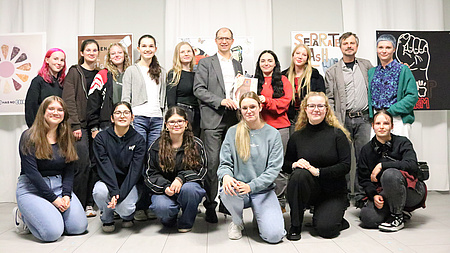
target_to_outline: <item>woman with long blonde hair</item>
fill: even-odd
[[[198,100],[193,93],[194,75],[193,69],[195,62],[195,54],[191,45],[187,42],[181,42],[176,45],[174,52],[172,69],[168,72],[167,79],[167,104],[169,108],[173,106],[178,106],[182,108],[187,112],[188,120],[191,124],[195,136],[200,138],[200,114]]]
[[[223,187],[220,191],[220,196],[223,203],[233,217],[228,229],[228,235],[230,239],[236,240],[242,238],[243,222],[243,208],[252,207],[254,217],[256,218],[261,238],[270,243],[279,243],[285,234],[283,217],[274,189],[274,182],[281,169],[283,158],[283,148],[280,134],[275,128],[264,122],[260,114],[263,108],[260,98],[255,92],[247,92],[241,96],[239,104],[241,119],[239,123],[228,130],[220,152],[220,163],[217,174]]]
[[[87,220],[82,206],[76,195],[72,191],[74,175],[74,161],[78,159],[71,128],[68,122],[68,113],[66,105],[59,96],[49,96],[41,103],[32,126],[22,134],[19,145],[19,152],[21,160],[21,171],[17,185],[16,196],[18,205],[13,212],[17,233],[22,234],[30,232],[41,241],[48,242],[56,241],[63,233],[70,234],[83,234],[87,228]]]
[[[112,106],[121,101],[122,91],[122,81],[125,70],[131,65],[131,61],[128,55],[126,48],[121,44],[116,42],[110,44],[107,50],[105,69],[98,72],[90,86],[87,107],[87,115],[88,125],[91,130],[92,137],[94,138],[98,132],[111,126],[110,116],[114,109]]]
[[[300,103],[307,94],[312,91],[321,92],[325,92],[325,85],[324,80],[316,68],[312,67],[311,52],[310,48],[304,44],[298,44],[292,52],[290,67],[281,73],[286,76],[292,85],[293,94],[290,106],[288,110],[288,117],[291,123],[290,132],[290,136],[294,131],[294,127],[300,108]]]
[[[299,240],[301,236],[301,229],[303,221],[304,210],[310,206],[314,206],[313,225],[319,235],[326,238],[332,238],[338,236],[341,230],[348,228],[349,224],[343,217],[348,204],[346,180],[345,176],[350,170],[351,159],[350,146],[350,139],[348,131],[340,124],[335,116],[326,96],[323,92],[309,92],[301,103],[300,113],[296,125],[296,130],[289,140],[282,170],[290,174],[286,195],[290,207],[291,225],[287,236],[288,240]]]

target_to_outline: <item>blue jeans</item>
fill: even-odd
[[[133,187],[127,196],[116,205],[115,209],[108,208],[108,202],[110,202],[112,196],[110,196],[109,191],[105,183],[101,181],[97,181],[94,187],[93,191],[93,195],[95,202],[101,211],[102,211],[101,220],[104,223],[112,223],[114,220],[114,210],[119,214],[122,219],[127,220],[132,220],[133,218],[136,207],[136,203],[138,199],[138,193],[135,185]],[[119,200],[121,197],[119,195]]]
[[[219,194],[223,203],[232,216],[233,223],[237,225],[243,224],[243,209],[250,207],[252,208],[253,214],[256,219],[258,225],[260,236],[262,239],[270,243],[276,243],[280,242],[286,233],[284,226],[284,222],[283,215],[280,208],[277,197],[274,190],[266,190],[261,192],[235,196],[227,195],[221,188]]]
[[[163,118],[161,117],[153,117],[139,116],[135,116],[133,123],[134,128],[137,132],[143,136],[146,143],[146,148],[147,152],[150,146],[160,135],[163,125]]]
[[[40,240],[46,242],[56,241],[64,233],[74,235],[81,234],[86,231],[88,224],[85,212],[77,197],[73,192],[71,199],[70,206],[65,212],[61,213],[52,203],[40,196],[40,192],[34,186],[26,175],[21,175],[18,180],[16,194],[17,202],[19,209],[22,214],[22,219],[28,227],[33,235]],[[62,197],[62,175],[43,177],[44,180],[50,188],[58,197]]]
[[[183,229],[188,229],[193,227],[198,210],[198,206],[206,192],[197,182],[187,182],[182,185],[179,193],[171,197],[164,194],[162,195],[152,195],[151,199],[152,201],[150,208],[156,215],[160,219],[162,224],[166,226],[173,226],[176,222],[178,213],[181,207],[182,214],[178,221],[178,228]]]

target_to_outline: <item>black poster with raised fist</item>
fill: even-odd
[[[383,34],[392,34],[396,39],[397,44],[394,56],[399,62],[408,64],[416,80],[419,95],[419,99],[414,109],[417,110],[450,110],[450,31],[376,31],[376,38]]]

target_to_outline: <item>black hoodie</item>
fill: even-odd
[[[97,161],[98,173],[101,181],[103,181],[107,186],[110,196],[119,195],[118,203],[125,199],[142,174],[143,170],[144,159],[146,146],[143,137],[131,127],[124,136],[118,137],[114,131],[114,127],[110,127],[104,131],[99,132],[94,139],[94,153]]]

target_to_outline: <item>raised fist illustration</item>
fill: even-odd
[[[396,56],[397,60],[403,63],[408,64],[411,71],[417,71],[413,74],[415,74],[417,80],[428,80],[428,70],[430,59],[429,45],[427,41],[416,36],[412,35],[408,33],[404,33],[399,36],[397,41]]]

